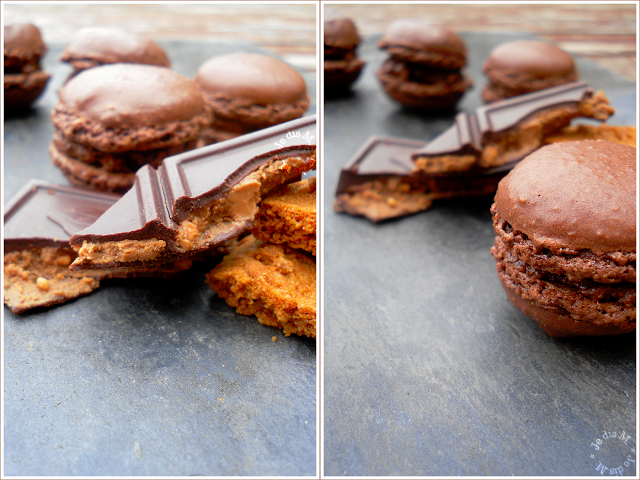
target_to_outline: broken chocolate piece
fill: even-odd
[[[157,170],[147,165],[137,172],[134,187],[92,225],[71,237],[71,244],[79,255],[71,267],[72,270],[151,266],[192,257],[241,234],[250,228],[260,200],[280,185],[299,180],[302,173],[315,168],[316,160],[316,116],[308,116],[226,141],[167,158]]]
[[[95,270],[84,272],[71,272],[68,267],[78,254],[69,245],[69,238],[77,231],[87,227],[118,201],[120,195],[98,192],[81,187],[60,186],[33,179],[16,194],[6,207],[4,223],[4,301],[14,313],[18,314],[37,307],[46,307],[62,303],[92,292],[100,286],[99,281],[108,278],[123,278],[149,276],[166,278],[175,277],[191,266],[189,261],[166,265],[161,268],[145,269],[124,268],[109,270]]]
[[[41,181],[32,180],[16,194],[6,206],[4,222],[4,302],[14,313],[19,314],[36,307],[45,307],[61,303],[89,293],[99,287],[98,278],[102,272],[96,271],[91,275],[69,272],[69,266],[76,254],[68,243],[70,236],[77,230],[89,225],[118,200],[118,195],[95,192],[82,188],[51,185]]]
[[[510,169],[517,162],[544,144],[544,138],[568,125],[573,118],[584,117],[604,121],[614,112],[603,92],[595,92],[584,82],[574,82],[568,84],[492,103],[479,108],[471,115],[464,112],[458,114],[453,125],[439,136],[411,155],[416,170],[432,175],[456,174],[503,167]]]
[[[501,172],[487,175],[427,176],[412,173],[413,164],[411,160],[411,154],[424,146],[424,142],[394,138],[372,137],[341,171],[334,207],[337,211],[365,217],[376,222],[420,212],[429,208],[434,200],[457,197],[490,195],[494,193],[500,180],[507,172]]]

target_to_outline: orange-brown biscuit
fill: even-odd
[[[286,336],[294,334],[316,338],[316,264],[312,257],[279,245],[267,244],[250,235],[239,242],[215,269],[207,275],[207,282],[214,291],[239,313],[246,315],[255,315],[260,323],[282,329]]]
[[[270,243],[279,244],[285,244],[291,248],[304,250],[316,256],[316,178],[312,177],[286,186],[277,192],[264,199],[261,203],[252,228],[253,236]]]
[[[4,257],[4,302],[14,313],[18,314],[36,307],[44,307],[64,303],[70,300],[90,293],[99,287],[99,281],[83,272],[78,273],[69,271],[69,265],[77,254],[70,248],[50,246],[39,250],[27,250],[8,252]]]
[[[619,126],[603,124],[604,125],[588,125],[580,124],[565,127],[560,131],[543,139],[543,143],[547,144],[565,141],[590,140],[605,140],[631,146],[636,148],[636,127],[632,126]]]

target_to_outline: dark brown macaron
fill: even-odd
[[[483,89],[482,94],[483,102],[488,103],[576,81],[579,77],[572,56],[555,46],[544,42],[532,40],[519,40],[500,45],[493,50],[483,65],[483,71],[487,79],[487,83]]]
[[[203,133],[202,137],[204,144],[214,143],[302,117],[309,106],[309,98],[305,81],[299,72],[282,61],[265,55],[246,53],[234,53],[211,58],[200,67],[194,79],[195,84],[199,87],[213,115],[213,119]]]
[[[602,140],[583,140],[551,144],[538,150],[523,160],[500,182],[492,209],[494,229],[497,235],[491,252],[497,263],[497,272],[508,297],[515,306],[538,323],[545,332],[554,337],[621,334],[634,331],[636,316],[636,148]]]
[[[360,37],[353,21],[345,17],[330,17],[325,20],[324,25],[324,84],[326,92],[339,92],[348,90],[358,78],[365,63],[362,59],[357,57],[356,50],[360,42]]]
[[[46,46],[43,41],[39,30],[36,26],[30,23],[19,22],[21,23],[9,23],[4,26],[4,105],[5,109],[14,110],[27,108],[43,93],[51,74],[41,70],[40,61],[46,50]]]
[[[466,64],[467,49],[461,37],[447,28],[410,20],[400,20],[393,23],[378,43],[378,47],[387,51],[390,55],[377,72],[377,76],[389,96],[398,102],[410,108],[422,110],[433,110],[453,108],[472,85],[472,81],[463,74],[462,69]]]
[[[146,163],[156,167],[166,157],[194,148],[202,131],[210,122],[210,115],[200,91],[190,79],[163,67],[132,64],[112,64],[93,68],[80,72],[59,90],[59,100],[52,112],[52,119],[55,130],[50,150],[54,162],[73,183],[87,185],[102,190],[123,192],[132,185],[135,171]]]
[[[143,64],[170,67],[170,62],[165,51],[155,42],[143,35],[116,27],[89,27],[77,31],[60,56],[60,60],[72,65],[76,73],[85,69],[107,64],[120,63],[126,63]]]

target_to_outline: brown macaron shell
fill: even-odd
[[[378,47],[385,50],[392,56],[405,61],[430,65],[439,68],[456,70],[466,66],[467,49],[462,39],[454,32],[444,27],[408,20],[400,20],[391,24],[379,42]]]
[[[9,24],[4,26],[4,67],[11,67],[36,62],[43,56],[46,51],[46,46],[43,41],[39,30],[36,26],[30,23],[17,23],[15,24]]]
[[[90,27],[79,30],[72,39],[60,56],[60,61],[69,63],[77,70],[82,70],[105,64],[126,63],[143,64],[170,67],[171,65],[166,53],[156,42],[137,33],[114,27]]]
[[[487,103],[552,87],[578,80],[578,73],[572,57],[566,52],[553,45],[544,42],[531,40],[520,40],[500,45],[493,50],[483,65],[483,71],[489,81],[483,91],[483,100]]]
[[[232,132],[247,132],[264,128],[301,117],[310,105],[305,80],[295,69],[281,61],[265,55],[246,53],[235,53],[211,58],[200,67],[194,79],[195,84],[199,87],[214,117],[211,127]]]
[[[325,19],[324,26],[324,51],[325,57],[328,55],[341,55],[354,50],[360,44],[360,38],[355,25],[351,19],[344,17],[334,17]]]
[[[210,115],[200,92],[191,80],[164,67],[130,64],[112,64],[89,69],[80,73],[64,85],[59,91],[59,100],[52,113],[53,126],[69,140],[106,152],[117,152],[154,149],[184,144],[198,137],[200,132],[210,121]]]
[[[427,83],[416,81],[415,76],[411,69],[407,67],[407,63],[391,58],[384,62],[376,74],[386,93],[394,100],[410,108],[422,110],[451,108],[457,104],[467,90],[473,83],[459,71],[451,70],[440,70],[431,77],[440,79]]]
[[[600,140],[583,140],[552,144],[539,149],[517,165],[499,184],[492,210],[496,240],[491,252],[496,260],[500,280],[512,303],[537,322],[551,336],[606,335],[635,331],[636,233],[636,155],[633,147]]]

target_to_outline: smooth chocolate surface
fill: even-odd
[[[96,242],[129,239],[139,240],[156,238],[170,241],[175,237],[179,222],[188,217],[190,213],[228,192],[234,185],[263,165],[278,160],[285,160],[298,156],[315,155],[316,131],[316,116],[309,116],[213,145],[165,159],[158,170],[145,166],[137,172],[134,186],[111,208],[92,225],[72,237],[71,244],[78,246],[84,241]],[[229,231],[221,238],[212,239],[208,247],[225,240],[241,232]],[[296,170],[297,166],[292,166],[290,170]],[[171,256],[177,252],[166,253]]]
[[[4,226],[3,232],[5,252],[21,249],[60,245],[68,246],[71,235],[90,225],[120,198],[119,195],[97,192],[79,187],[55,185],[39,180],[31,180],[5,205]]]
[[[448,129],[431,141],[423,148],[413,153],[413,159],[423,156],[434,156],[450,154],[480,154],[485,144],[492,134],[501,132],[515,126],[526,117],[544,109],[570,103],[580,102],[587,95],[594,91],[584,82],[576,82],[557,87],[497,102],[477,108],[474,113],[461,112],[456,115],[453,125]]]
[[[385,137],[373,137],[368,140],[341,171],[336,194],[345,193],[349,186],[365,182],[381,176],[408,176],[412,169],[411,154],[424,146],[424,142],[405,139]]]

